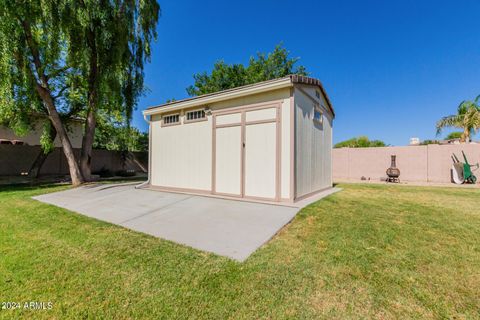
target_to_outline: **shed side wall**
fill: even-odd
[[[332,131],[333,117],[330,111],[327,109],[325,100],[320,91],[320,99],[316,98],[314,88],[307,86],[296,86],[294,92],[295,116],[295,184],[296,189],[295,197],[298,198],[313,192],[327,188],[332,186]],[[315,102],[317,102],[322,110],[324,118],[322,125],[313,120]]]

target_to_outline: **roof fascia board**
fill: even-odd
[[[177,103],[170,106],[160,107],[162,106],[144,110],[143,113],[146,116],[156,114],[164,113],[181,109],[193,107],[226,100],[243,97],[244,96],[266,92],[293,86],[293,84],[290,78],[282,78],[277,81],[256,85],[246,88],[240,88],[237,90],[230,90],[226,92],[211,95],[204,97],[200,97],[197,99],[193,99],[185,101],[180,101]]]

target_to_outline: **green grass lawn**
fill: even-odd
[[[306,208],[270,242],[255,253],[246,262],[241,263],[131,231],[32,200],[30,196],[60,190],[66,187],[27,188],[21,187],[0,189],[0,302],[50,301],[54,304],[51,310],[36,311],[20,310],[0,310],[0,318],[24,317],[53,318],[155,318],[249,319],[254,318],[380,318],[480,318],[480,190],[373,185],[340,185],[344,190]]]

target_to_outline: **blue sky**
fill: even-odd
[[[145,69],[146,81],[149,91],[140,101],[132,123],[143,131],[148,130],[140,111],[150,106],[162,103],[171,98],[181,99],[187,97],[185,88],[193,83],[192,74],[204,71],[210,71],[215,61],[222,59],[228,63],[247,63],[249,58],[257,52],[270,52],[280,41],[307,68],[311,75],[322,81],[331,99],[337,115],[334,125],[334,141],[338,142],[355,136],[366,135],[372,139],[380,139],[391,145],[406,145],[411,137],[426,139],[435,138],[435,122],[442,116],[454,113],[459,103],[465,99],[472,99],[480,93],[480,28],[478,22],[480,1],[429,1],[425,0],[379,1],[314,1],[251,0],[245,1],[159,1],[162,11],[158,26],[158,41],[154,44],[152,59]]]

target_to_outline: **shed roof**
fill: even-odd
[[[234,88],[216,92],[188,98],[150,107],[143,111],[144,116],[160,113],[168,112],[190,107],[237,98],[253,94],[265,92],[287,87],[291,87],[295,84],[300,84],[316,86],[320,89],[325,98],[329,108],[334,116],[335,116],[334,110],[330,100],[320,80],[310,77],[298,75],[290,75],[285,77],[256,83]]]

